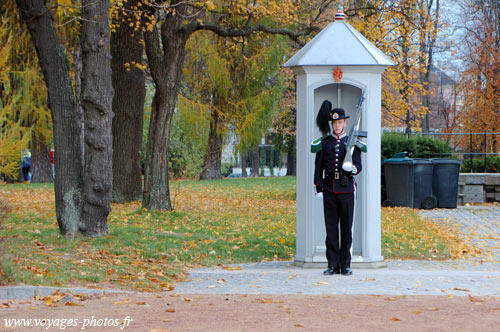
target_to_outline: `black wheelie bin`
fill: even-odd
[[[431,160],[433,167],[433,177],[432,181],[433,193],[437,200],[438,208],[456,208],[458,199],[458,184],[461,161],[456,159],[435,158]]]
[[[384,159],[383,164],[385,173],[385,177],[387,200],[382,203],[383,206],[401,206],[413,208],[418,208],[431,209],[437,207],[437,201],[432,192],[433,169],[433,165],[430,159],[407,158],[405,153],[399,153],[389,159]]]

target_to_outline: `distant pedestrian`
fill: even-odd
[[[54,149],[50,149],[50,160],[52,172],[53,179],[55,179],[55,158],[54,160],[55,154]]]
[[[25,150],[22,157],[22,169],[23,177],[25,182],[31,180],[31,176],[30,172],[31,168],[31,152],[27,149],[25,149]]]
[[[328,261],[328,269],[322,273],[326,275],[341,274],[346,276],[353,274],[350,268],[351,262],[352,229],[354,216],[356,184],[353,177],[361,171],[361,150],[356,146],[352,155],[352,165],[342,165],[347,152],[346,145],[348,138],[345,132],[349,116],[345,116],[345,111],[341,108],[332,109],[331,103],[325,99],[320,109],[316,121],[319,128],[323,134],[322,138],[312,142],[312,151],[316,151],[314,178],[317,197],[323,199],[323,204],[326,232],[326,257]],[[339,241],[339,224],[340,226],[340,244]]]

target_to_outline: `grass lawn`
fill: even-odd
[[[203,265],[208,266],[212,265],[272,260],[291,260],[295,253],[295,177],[280,177],[278,178],[228,179],[213,181],[171,181],[171,196],[175,211],[161,212],[151,212],[141,209],[140,203],[114,204],[108,222],[110,236],[93,239],[78,237],[74,240],[69,240],[59,234],[56,220],[53,188],[52,184],[26,184],[0,185],[0,199],[6,201],[12,209],[0,230],[2,279],[4,283],[63,286],[110,287],[131,288],[148,291],[171,289],[176,282],[183,279],[188,268]],[[460,255],[460,240],[451,226],[446,232],[429,221],[421,220],[413,210],[402,208],[382,209],[382,255],[387,258],[449,259]]]

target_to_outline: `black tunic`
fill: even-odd
[[[322,140],[321,150],[317,152],[315,161],[314,184],[315,182],[317,192],[323,192],[323,203],[326,232],[326,255],[329,268],[343,268],[350,267],[351,263],[351,257],[350,250],[352,243],[352,228],[354,216],[355,200],[354,193],[356,185],[352,175],[346,173],[342,170],[342,166],[346,152],[346,144],[348,137],[344,134],[339,137],[335,136],[328,136]],[[356,147],[353,152],[352,161],[357,170],[358,175],[362,168],[361,163],[360,150]],[[347,182],[342,186],[342,176],[347,176]],[[332,180],[329,185],[328,177]],[[340,242],[339,239],[339,230],[340,232]]]
[[[339,137],[335,136],[328,136],[321,141],[322,147],[316,155],[315,163],[314,182],[317,188],[317,192],[328,191],[335,194],[353,193],[355,190],[355,183],[353,177],[349,176],[346,187],[341,185],[341,177],[343,173],[342,166],[346,152],[346,144],[348,139],[347,135],[344,134]],[[357,175],[361,172],[362,167],[361,162],[361,151],[356,146],[352,156],[353,165],[357,168]],[[331,185],[325,184],[325,174],[328,173],[333,174],[333,180]]]

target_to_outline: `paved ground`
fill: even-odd
[[[179,284],[175,289],[175,293],[206,294],[359,294],[406,295],[445,295],[449,294],[460,295],[483,295],[500,296],[500,269],[493,270],[487,267],[470,266],[470,269],[464,269],[449,265],[450,269],[445,268],[442,264],[421,264],[417,261],[399,262],[388,262],[388,267],[379,269],[353,269],[353,276],[346,277],[341,275],[327,276],[322,275],[322,269],[304,269],[295,267],[292,262],[279,262],[233,265],[242,269],[233,271],[220,268],[206,268],[193,270],[189,277],[190,281]]]
[[[481,205],[472,205],[460,206],[456,209],[445,209],[419,210],[419,214],[425,218],[431,218],[435,221],[440,222],[451,222],[460,225],[461,232],[465,234],[473,234],[473,241],[481,248],[491,261],[500,262],[500,204],[483,204]]]
[[[500,205],[489,204],[477,206],[461,206],[456,209],[419,210],[419,213],[426,218],[432,218],[438,222],[453,222],[461,225],[462,232],[474,232],[476,241],[493,258],[491,262],[481,263],[480,259],[474,259],[455,261],[386,261],[383,269],[353,269],[353,276],[345,277],[340,275],[330,276],[322,276],[322,269],[303,269],[294,266],[293,262],[273,262],[233,265],[226,269],[222,267],[203,268],[192,270],[189,276],[189,281],[179,284],[176,289],[175,293],[218,294],[376,294],[399,295],[444,295],[448,294],[459,295],[483,295],[500,296]]]

